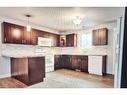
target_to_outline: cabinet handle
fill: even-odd
[[[24,40],[22,40],[22,43],[24,43]]]
[[[6,43],[6,36],[4,40]]]

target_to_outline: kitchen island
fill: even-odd
[[[45,76],[45,57],[43,56],[26,56],[16,57],[12,56],[14,57],[10,57],[11,61],[11,77],[12,77],[26,84],[26,85],[30,85],[40,82],[42,82]]]

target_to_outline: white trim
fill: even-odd
[[[11,75],[9,74],[3,74],[5,75],[0,75],[0,78],[4,78],[11,77]]]
[[[124,19],[125,18],[121,17],[117,20],[117,23],[118,27],[117,25],[118,30],[117,30],[119,34],[118,39],[118,44],[116,48],[117,50],[116,49],[117,55],[116,60],[117,64],[116,62],[115,74],[114,87],[116,88],[120,88],[121,82],[121,78],[122,64],[122,59],[123,45],[124,31]]]

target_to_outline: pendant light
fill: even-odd
[[[27,23],[26,29],[29,33],[31,31],[31,27],[29,21],[29,17],[30,19],[31,15],[24,15],[28,18]]]

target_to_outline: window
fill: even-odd
[[[90,32],[86,32],[88,33],[83,33],[81,37],[81,45],[82,49],[90,49],[92,46],[92,33]]]

